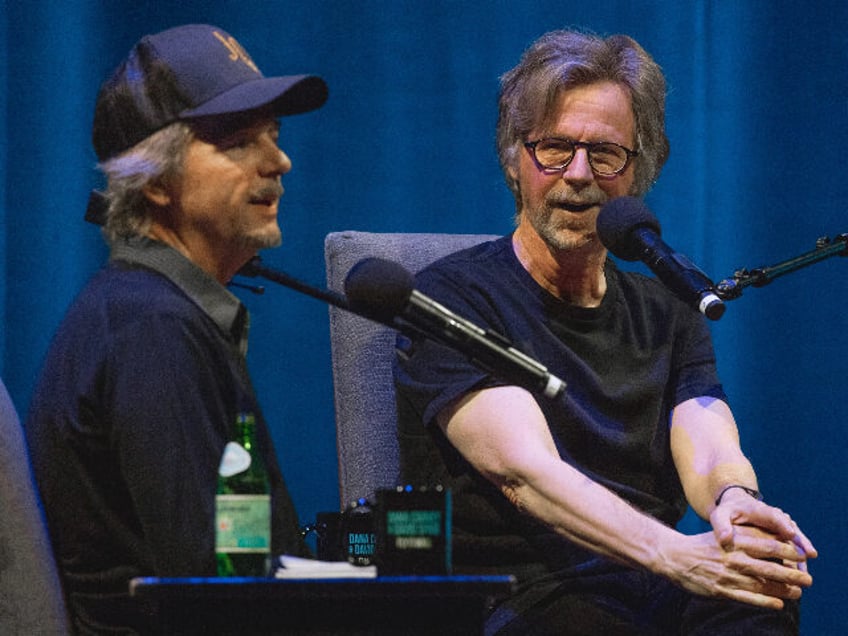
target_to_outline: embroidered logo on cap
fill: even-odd
[[[227,37],[217,31],[213,31],[213,35],[229,50],[230,54],[229,56],[231,60],[235,61],[239,59],[256,73],[260,73],[258,68],[243,47],[239,44],[235,38],[231,36]]]

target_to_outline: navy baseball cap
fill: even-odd
[[[327,99],[328,89],[322,78],[312,75],[265,77],[235,38],[222,29],[211,25],[191,24],[173,28],[141,39],[133,48],[125,61],[101,87],[96,103],[92,139],[97,156],[102,161],[115,157],[167,125],[176,121],[249,112],[260,108],[267,109],[272,116],[292,115],[318,109]]]

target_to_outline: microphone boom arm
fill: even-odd
[[[471,361],[488,371],[498,375],[497,364],[499,349],[508,351],[514,364],[526,381],[523,385],[542,392],[546,397],[555,398],[565,390],[565,383],[557,377],[548,373],[546,368],[532,358],[512,347],[502,335],[458,320],[450,322],[454,328],[448,337],[443,329],[432,329],[440,324],[427,324],[424,329],[397,315],[390,319],[372,314],[350,303],[346,295],[332,290],[315,288],[283,272],[271,269],[262,265],[260,257],[256,255],[238,271],[237,275],[247,277],[261,277],[362,317],[385,325],[399,332],[411,340],[423,337],[432,339],[468,355],[460,346],[476,338],[486,346],[474,356],[470,356]],[[533,384],[537,376],[544,377],[544,382]],[[436,306],[435,301],[427,299]]]
[[[719,282],[715,288],[717,295],[724,300],[734,300],[740,297],[744,288],[750,286],[761,287],[767,285],[774,279],[833,256],[848,256],[848,233],[844,233],[837,236],[832,240],[827,237],[822,237],[817,240],[815,249],[788,260],[779,263],[769,267],[762,267],[749,270],[745,268],[738,270],[730,277]]]
[[[329,289],[321,289],[313,287],[283,272],[271,269],[263,265],[259,256],[255,256],[238,271],[237,275],[248,277],[261,277],[309,296],[323,301],[340,308],[350,310],[349,303],[344,295]]]

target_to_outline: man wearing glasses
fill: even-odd
[[[396,365],[403,474],[406,483],[442,483],[454,492],[454,563],[458,571],[515,574],[520,592],[492,611],[486,627],[489,634],[659,634],[798,633],[798,597],[812,581],[805,564],[817,551],[788,515],[762,501],[755,473],[739,446],[737,429],[717,375],[710,336],[703,318],[650,277],[618,271],[595,233],[600,206],[613,197],[645,195],[669,154],[664,128],[665,81],[658,66],[636,42],[622,35],[604,39],[564,30],[542,36],[502,79],[497,136],[501,165],[516,202],[516,229],[512,235],[447,257],[418,275],[416,287],[470,320],[502,334],[568,384],[564,395],[552,401],[489,375],[458,354],[432,342],[421,343]],[[712,524],[712,531],[688,537],[674,529],[689,505]]]

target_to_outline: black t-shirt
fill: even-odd
[[[416,276],[416,288],[472,322],[505,336],[516,348],[533,357],[566,383],[565,394],[554,400],[536,395],[562,459],[647,513],[669,525],[677,524],[687,507],[670,452],[669,433],[671,410],[680,402],[703,395],[726,400],[716,373],[713,349],[705,320],[650,277],[620,271],[611,260],[604,265],[608,289],[599,308],[584,308],[568,305],[541,288],[518,262],[509,236],[447,256]],[[452,488],[454,507],[454,563],[459,571],[508,572],[524,578],[578,567],[594,557],[513,508],[499,490],[474,470],[447,441],[434,420],[437,413],[458,397],[476,388],[508,384],[473,365],[465,356],[430,340],[416,341],[410,345],[401,339],[399,348],[409,350],[396,358],[395,371],[398,405],[402,480],[415,485],[441,484]]]

